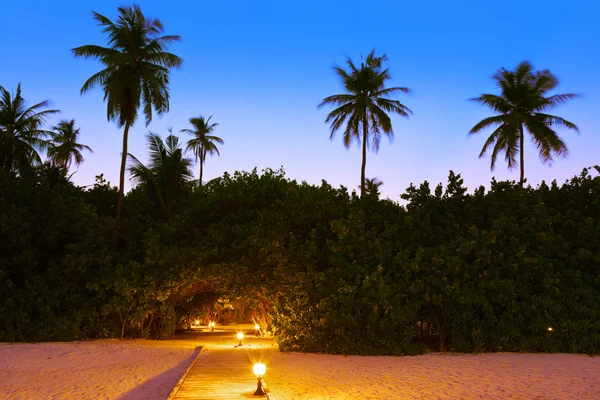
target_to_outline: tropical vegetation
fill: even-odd
[[[374,196],[379,199],[380,193],[380,188],[383,184],[383,182],[379,180],[379,179],[375,177],[376,178],[367,178],[365,182],[365,194],[367,195]]]
[[[50,116],[60,111],[52,109],[47,109],[49,101],[43,101],[30,106],[22,96],[21,84],[18,84],[14,95],[0,85],[0,167],[6,172],[11,171],[15,172],[22,171],[36,165],[40,165],[42,161],[40,154],[48,148],[49,144],[47,139],[52,136],[52,132],[44,129],[44,124]]]
[[[1,341],[66,340],[101,337],[168,337],[187,326],[190,317],[220,314],[221,322],[249,320],[254,315],[275,337],[282,350],[359,354],[418,354],[428,349],[459,351],[548,351],[598,353],[600,349],[600,279],[596,270],[600,262],[600,167],[583,173],[562,185],[552,183],[523,189],[519,184],[492,181],[490,191],[480,188],[469,195],[459,175],[451,174],[445,187],[430,188],[427,182],[409,188],[403,196],[405,205],[368,196],[362,198],[324,183],[316,186],[289,180],[279,171],[226,174],[208,190],[197,191],[185,186],[169,217],[158,213],[143,184],[127,194],[122,222],[123,242],[116,248],[111,240],[116,221],[110,212],[118,191],[100,178],[94,188],[82,189],[63,179],[51,187],[44,178],[43,165],[35,175],[0,175],[0,209],[4,210],[0,234]]]
[[[119,190],[116,209],[116,218],[121,219],[123,205],[128,139],[129,130],[136,122],[141,107],[147,126],[152,120],[154,110],[159,116],[169,112],[169,79],[170,69],[180,67],[183,62],[179,57],[167,51],[169,45],[180,40],[180,36],[170,35],[163,35],[164,27],[158,19],[146,18],[139,7],[135,4],[133,7],[123,6],[118,8],[118,17],[115,23],[97,12],[93,12],[94,18],[103,29],[103,33],[107,35],[108,47],[93,45],[86,45],[72,49],[74,56],[101,61],[105,68],[91,76],[81,88],[81,95],[99,86],[103,89],[107,110],[107,119],[116,122],[119,128],[124,128],[121,165],[120,169]]]
[[[53,164],[69,170],[74,160],[76,166],[80,166],[84,160],[82,153],[84,150],[93,153],[92,149],[88,146],[77,142],[80,132],[80,128],[75,128],[75,119],[69,121],[65,120],[59,122],[56,126],[52,128],[52,138],[47,153],[48,157]]]
[[[335,188],[326,182],[315,185],[288,179],[282,170],[226,173],[204,185],[203,170],[207,155],[218,154],[224,140],[213,134],[217,124],[201,116],[190,119],[191,128],[180,130],[193,136],[185,143],[170,131],[165,139],[153,132],[147,133],[148,155],[127,154],[128,133],[141,109],[147,122],[169,110],[169,70],[181,66],[181,59],[165,50],[180,37],[163,35],[163,25],[134,7],[120,7],[116,23],[94,12],[108,39],[108,47],[90,45],[73,49],[75,56],[100,60],[106,68],[87,79],[82,94],[100,85],[104,92],[108,118],[123,128],[123,154],[118,188],[99,175],[93,187],[78,187],[70,180],[69,167],[83,163],[83,152],[92,150],[80,142],[75,120],[63,120],[48,130],[48,119],[57,113],[45,101],[29,106],[22,96],[20,83],[14,95],[0,86],[0,327],[0,341],[70,340],[109,337],[168,338],[197,318],[225,323],[253,320],[274,336],[282,350],[350,354],[420,354],[430,349],[462,352],[505,351],[600,353],[600,166],[588,168],[562,185],[555,182],[524,186],[524,131],[529,133],[545,163],[567,152],[554,127],[577,128],[570,122],[546,112],[576,96],[571,94],[549,94],[559,82],[549,71],[536,71],[525,61],[513,71],[501,69],[494,77],[502,93],[474,99],[499,113],[476,124],[472,133],[494,126],[481,154],[492,148],[492,168],[502,151],[510,168],[521,165],[520,183],[491,181],[489,191],[482,186],[469,193],[459,174],[450,171],[446,185],[412,184],[401,197],[402,203],[380,198],[381,180],[365,178],[367,148],[377,151],[382,135],[393,137],[390,113],[407,117],[412,111],[391,96],[409,89],[385,86],[391,77],[383,65],[388,59],[372,51],[358,67],[348,58],[348,68],[335,67],[346,93],[326,97],[320,106],[335,106],[326,119],[331,125],[331,137],[341,129],[346,147],[356,140],[362,147],[360,196],[344,187]],[[195,190],[192,155],[199,164],[199,190]],[[134,189],[124,193],[125,161]]]
[[[406,118],[413,112],[399,101],[388,97],[398,93],[407,93],[411,91],[404,87],[386,87],[386,83],[391,77],[388,69],[382,66],[387,60],[386,55],[376,56],[373,49],[358,68],[350,58],[347,59],[347,71],[338,66],[333,67],[343,84],[346,93],[326,97],[318,107],[335,106],[336,108],[328,114],[326,121],[331,123],[331,138],[333,138],[336,132],[344,127],[343,136],[343,144],[348,148],[354,140],[362,144],[362,156],[360,190],[361,195],[365,194],[367,148],[372,148],[376,153],[379,149],[382,133],[391,139],[393,135],[392,123],[388,113],[394,113]]]
[[[181,196],[193,176],[191,169],[192,160],[184,155],[178,138],[171,134],[167,136],[165,142],[158,134],[150,133],[147,136],[149,152],[149,162],[146,166],[134,156],[129,154],[130,163],[129,170],[132,179],[149,197],[151,201],[155,204],[168,216],[172,213],[175,203]]]
[[[194,137],[187,142],[187,149],[193,152],[197,161],[199,161],[199,175],[198,184],[202,188],[203,170],[207,155],[211,155],[215,154],[220,155],[217,144],[224,144],[224,141],[219,137],[212,134],[214,130],[218,125],[217,123],[211,123],[211,116],[206,119],[202,116],[191,118],[189,122],[194,129],[182,129],[181,132],[188,133]]]
[[[550,96],[546,95],[558,86],[558,80],[549,70],[535,71],[530,62],[524,61],[513,71],[502,68],[493,77],[500,91],[500,95],[484,94],[471,100],[489,107],[498,114],[484,119],[477,124],[471,129],[470,133],[475,134],[488,127],[494,127],[493,131],[486,141],[481,152],[480,157],[484,156],[492,148],[491,163],[491,169],[494,169],[498,155],[503,152],[509,169],[520,166],[520,185],[525,182],[524,148],[525,130],[529,133],[543,163],[551,163],[554,155],[564,157],[569,153],[565,144],[553,128],[558,127],[579,131],[576,125],[558,116],[547,114],[546,111],[551,110],[576,97],[576,94],[555,94]]]

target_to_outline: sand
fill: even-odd
[[[161,399],[166,399],[197,353],[198,342],[189,340],[154,341],[140,340],[99,340],[86,342],[23,344],[0,344],[0,399]]]
[[[259,359],[267,364],[266,381],[274,400],[409,399],[585,399],[600,400],[600,357],[563,354],[521,354],[505,353],[476,355],[430,354],[413,357],[371,357],[286,353],[278,353],[271,340],[246,337],[247,352],[254,361]],[[227,331],[221,336],[205,336],[199,333],[185,335],[178,340],[160,341],[132,340],[104,340],[84,342],[25,344],[0,344],[0,399],[166,399],[197,353],[197,346],[234,345],[237,341],[233,331]]]
[[[600,400],[600,359],[587,356],[560,354],[493,354],[471,355],[435,354],[412,357],[370,357],[272,353],[264,356],[268,361],[270,373],[264,378],[280,399],[336,399],[429,399],[557,399]]]

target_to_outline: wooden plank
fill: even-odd
[[[224,399],[261,398],[253,395],[256,388],[256,379],[252,372],[250,361],[245,351],[238,348],[211,348],[207,346],[205,352],[203,346],[202,357],[197,357],[181,379],[176,388],[169,396],[169,400],[209,400]]]
[[[176,394],[185,380],[189,373],[196,364],[196,363],[198,359],[201,355],[204,347],[200,347],[200,349],[197,356],[196,356],[192,362],[188,367],[180,379],[171,393],[167,400],[172,400],[174,395]]]

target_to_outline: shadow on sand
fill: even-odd
[[[201,350],[201,346],[198,346],[190,356],[172,368],[135,387],[120,397],[118,398],[122,400],[159,399],[167,399],[179,381],[182,376]]]

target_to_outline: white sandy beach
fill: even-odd
[[[272,341],[247,337],[250,358],[259,358],[267,364],[265,379],[275,399],[324,399],[523,399],[600,399],[600,357],[562,354],[520,354],[506,353],[475,355],[434,354],[412,357],[372,357],[320,355],[316,354],[280,353],[274,350]],[[161,341],[131,340],[103,340],[84,342],[25,344],[0,344],[0,399],[166,399],[196,354],[196,347],[203,344],[208,346],[236,341],[232,331],[221,337],[190,333],[177,340]]]
[[[266,380],[280,398],[291,399],[336,399],[428,399],[561,399],[600,400],[600,359],[587,356],[560,354],[495,354],[473,355],[435,354],[412,357],[381,357],[339,356],[304,354],[279,354],[265,357],[270,363],[270,373]]]
[[[100,340],[85,342],[22,344],[0,344],[0,399],[166,399],[195,356],[198,342],[182,340],[158,341],[136,340]]]

